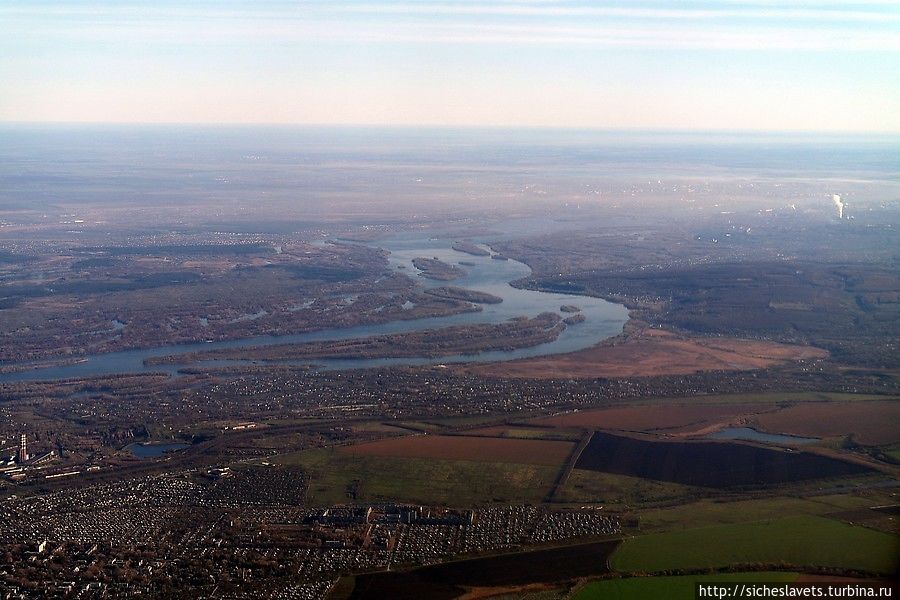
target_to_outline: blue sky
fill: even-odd
[[[559,126],[563,127],[900,132],[900,3],[891,1],[720,0],[703,2],[518,0],[246,1],[0,1],[0,121],[304,123],[481,126]]]

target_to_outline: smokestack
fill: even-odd
[[[837,210],[839,219],[843,219],[844,208],[844,204],[842,200],[840,195],[836,194],[833,194],[832,197],[833,202]]]
[[[27,445],[27,437],[25,433],[22,433],[20,438],[19,459],[20,462],[24,462],[28,460]]]

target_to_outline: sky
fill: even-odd
[[[27,122],[224,123],[270,123],[785,131],[899,133],[900,129],[900,0],[810,1],[802,0],[632,1],[474,0],[251,0],[114,0],[0,0],[0,121]]]

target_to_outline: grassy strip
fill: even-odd
[[[597,581],[589,583],[572,594],[571,600],[631,600],[639,598],[643,600],[695,600],[695,582],[715,582],[719,583],[738,582],[758,582],[787,583],[796,581],[798,573],[774,572],[752,572],[750,573],[733,573],[710,575],[675,576],[665,577],[640,577]]]
[[[626,540],[612,557],[611,564],[614,570],[625,572],[661,572],[683,569],[721,568],[741,564],[776,564],[846,568],[876,573],[894,573],[898,566],[898,552],[900,537],[816,516],[799,516],[754,523],[726,525],[646,535]]]

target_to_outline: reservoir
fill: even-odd
[[[722,429],[705,436],[709,439],[732,440],[742,440],[781,445],[801,445],[814,443],[820,441],[818,438],[809,438],[777,434],[764,433],[748,427],[731,427]]]
[[[133,443],[126,446],[124,449],[132,453],[135,457],[143,459],[148,458],[155,458],[161,456],[167,452],[181,450],[189,447],[189,444],[183,443]]]

